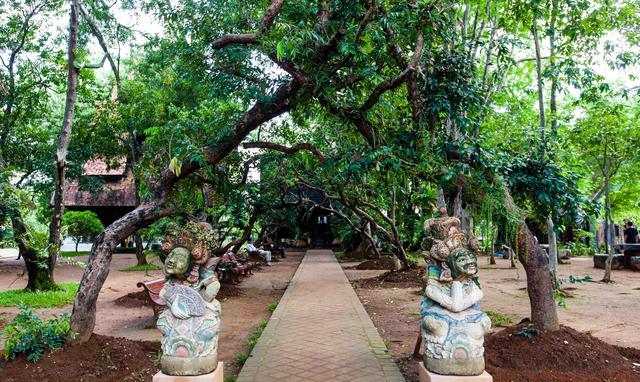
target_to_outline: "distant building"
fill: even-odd
[[[78,180],[68,180],[65,184],[64,205],[67,210],[89,210],[95,212],[106,227],[136,207],[136,192],[134,182],[133,171],[124,158],[115,166],[109,167],[108,163],[101,159],[96,159],[85,162],[82,175],[90,177],[99,177],[103,183],[102,189],[98,191],[89,191],[80,189]]]

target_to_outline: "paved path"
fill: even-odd
[[[332,252],[328,250],[309,250],[303,260],[262,335],[238,377],[236,382],[311,382],[347,381],[352,382],[404,382],[402,375],[388,353],[382,340],[351,286]]]

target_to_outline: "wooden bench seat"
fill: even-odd
[[[160,292],[163,287],[165,283],[165,279],[163,278],[161,279],[152,280],[150,281],[138,282],[136,286],[143,288],[147,293],[147,297],[153,309],[155,318],[157,319],[164,309],[166,305],[163,299],[159,296]]]

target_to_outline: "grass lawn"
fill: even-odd
[[[62,289],[58,291],[30,292],[21,289],[17,289],[0,292],[0,306],[6,307],[24,305],[34,308],[49,307],[61,307],[73,302],[79,285],[78,283],[61,283],[57,285]]]
[[[60,254],[63,257],[71,257],[86,256],[90,255],[90,251],[77,251],[79,252],[71,251],[61,251]]]
[[[143,271],[160,270],[163,268],[155,264],[147,264],[145,265],[137,265],[128,267],[120,270],[125,272],[130,271]]]

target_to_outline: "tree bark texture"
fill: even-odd
[[[538,244],[526,225],[522,223],[516,238],[517,252],[519,260],[524,266],[527,277],[527,287],[531,308],[531,320],[534,325],[540,329],[547,331],[559,330],[559,323],[557,314],[556,305],[553,295],[553,286],[550,275],[549,268],[549,262],[547,254]]]
[[[138,231],[137,230],[134,234],[135,249],[136,253],[137,265],[141,266],[146,265],[148,264],[144,250],[142,238]]]
[[[557,239],[556,240],[555,228],[553,220],[551,217],[547,217],[546,222],[547,233],[548,241],[548,247],[549,267],[551,275],[554,288],[558,288],[557,274],[558,262]]]
[[[605,272],[602,282],[611,282],[611,269],[614,252],[613,249],[613,223],[611,217],[610,187],[610,178],[608,166],[605,169],[605,241],[608,255],[607,259],[605,263]]]
[[[77,49],[78,21],[78,0],[71,0],[70,11],[69,36],[68,47],[68,62],[67,87],[64,116],[61,130],[59,136],[54,165],[55,166],[54,177],[53,211],[52,218],[50,225],[49,244],[48,253],[49,255],[47,263],[51,279],[53,280],[53,273],[60,248],[61,238],[61,230],[62,218],[64,211],[63,198],[64,200],[64,188],[67,165],[66,159],[71,136],[75,103],[77,96],[77,90],[79,69],[75,65],[75,53]]]

